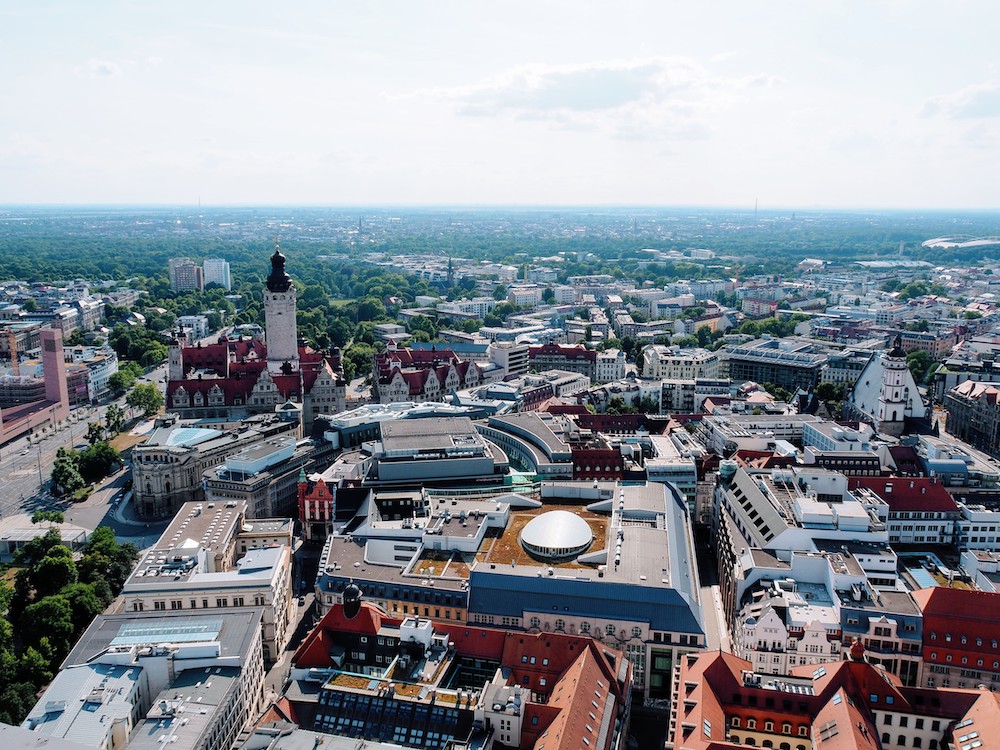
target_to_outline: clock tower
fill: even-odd
[[[267,370],[274,375],[288,372],[289,366],[294,373],[299,370],[296,318],[296,291],[291,279],[285,270],[285,257],[277,246],[271,258],[271,271],[266,281],[264,293],[264,303],[267,353]]]

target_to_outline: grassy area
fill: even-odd
[[[95,485],[91,484],[77,490],[65,496],[68,501],[76,503],[82,502],[88,499],[95,489]]]
[[[118,435],[109,442],[112,447],[120,453],[123,453],[136,445],[143,443],[147,439],[148,435],[133,435],[127,432]]]

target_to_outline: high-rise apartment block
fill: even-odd
[[[174,291],[183,291],[200,290],[204,288],[204,275],[202,267],[190,259],[186,258],[174,258],[169,260],[169,271],[171,287]]]
[[[219,258],[214,259],[206,259],[203,264],[203,276],[205,285],[216,283],[228,290],[232,289],[230,270],[230,264],[225,259]]]

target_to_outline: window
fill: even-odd
[[[580,631],[583,633],[589,633],[591,628],[590,622],[582,622],[580,625]]]
[[[731,720],[731,726],[735,728],[739,728],[740,726],[740,717],[733,717]]]
[[[637,638],[641,637],[642,631],[640,627],[637,626],[632,628],[632,637]]]
[[[616,632],[616,628],[614,624],[610,623],[606,625],[606,634],[609,636],[614,636]]]

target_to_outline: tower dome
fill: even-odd
[[[287,292],[290,288],[292,284],[291,278],[285,270],[285,257],[277,247],[270,259],[272,268],[270,273],[266,281],[267,290],[271,292]]]
[[[349,619],[353,619],[360,611],[362,596],[363,592],[356,584],[352,582],[344,590],[343,598],[344,614]]]

